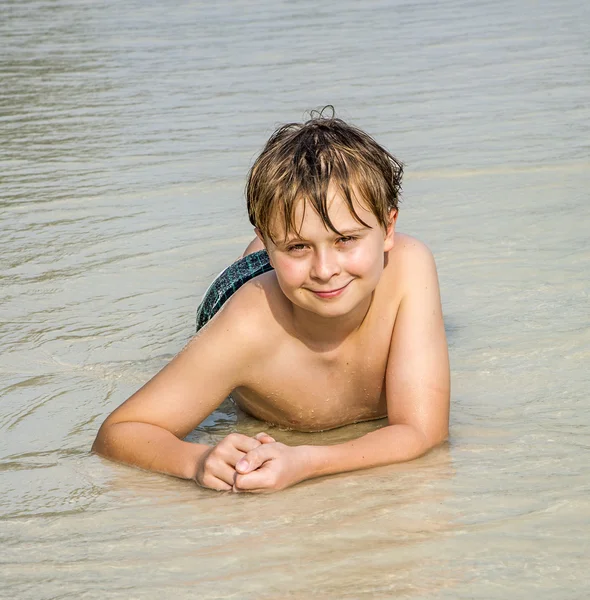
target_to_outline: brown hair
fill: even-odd
[[[390,210],[398,208],[404,166],[370,136],[361,130],[335,117],[333,107],[327,106],[319,112],[313,111],[306,123],[289,123],[278,128],[269,139],[250,171],[246,187],[246,193],[248,212],[251,223],[274,242],[271,230],[275,217],[283,218],[285,233],[296,230],[294,219],[294,209],[300,198],[311,204],[328,228],[339,234],[331,222],[328,213],[328,187],[331,182],[338,187],[355,219],[361,224],[367,226],[356,213],[353,202],[354,197],[372,211],[384,228],[388,226]],[[325,116],[327,109],[331,112],[330,116]]]

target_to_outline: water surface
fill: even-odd
[[[314,3],[309,1],[208,3],[12,0],[0,5],[0,544],[0,596],[12,598],[322,598],[585,599],[590,513],[589,410],[590,172],[590,8],[581,0],[512,3],[469,0]],[[453,389],[450,443],[411,463],[310,481],[270,497],[215,494],[185,482],[109,463],[87,452],[103,418],[179,351],[194,332],[194,307],[213,276],[240,253],[251,237],[242,195],[247,170],[273,128],[327,103],[373,135],[407,164],[399,229],[426,241],[437,257],[451,357]],[[261,426],[225,403],[191,437],[213,443],[232,430],[255,434]],[[367,424],[315,435],[273,431],[285,443],[329,443],[359,435],[375,425]]]

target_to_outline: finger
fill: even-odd
[[[202,472],[198,477],[198,482],[207,487],[211,487],[210,483],[220,480],[231,486],[233,485],[236,471],[233,465],[227,464],[224,460],[219,457],[209,457],[204,464]]]
[[[264,463],[274,457],[274,447],[270,444],[264,444],[247,453],[236,465],[236,471],[242,474],[248,473],[259,468]]]
[[[232,490],[234,482],[230,484],[212,475],[207,475],[201,485],[201,487],[218,491],[228,491]]]
[[[222,442],[226,440],[228,444],[240,451],[246,453],[256,448],[261,445],[260,441],[252,437],[241,434],[236,433],[232,433],[225,438]]]
[[[275,483],[274,473],[273,473],[269,463],[257,469],[245,474],[236,473],[234,487],[241,491],[255,492],[272,491]]]
[[[259,433],[253,438],[261,442],[262,444],[267,443],[271,443],[276,441],[274,438],[265,432],[261,432]]]
[[[266,494],[271,493],[275,491],[274,489],[266,488],[246,489],[242,489],[234,485],[232,489],[233,493],[237,493],[260,494]]]
[[[223,462],[219,462],[214,465],[210,469],[208,473],[205,477],[210,476],[214,478],[223,482],[231,487],[234,484],[236,472],[234,466],[230,465]]]
[[[243,452],[235,448],[226,448],[222,456],[220,453],[219,457],[223,462],[231,467],[233,472],[236,464],[246,455],[246,452]]]

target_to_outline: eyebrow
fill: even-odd
[[[359,233],[372,228],[363,226],[361,227],[352,228],[348,229],[344,229],[340,231],[340,236],[345,236],[356,233]]]
[[[367,227],[355,227],[357,228],[342,229],[339,233],[333,232],[336,237],[345,237],[349,236],[353,234],[360,233],[371,228]],[[289,245],[287,244],[306,242],[305,238],[301,237],[296,234],[293,234],[292,237],[286,238],[280,242],[284,245]]]

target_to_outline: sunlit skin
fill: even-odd
[[[296,231],[282,231],[276,219],[271,239],[259,232],[247,252],[266,247],[274,270],[245,284],[172,362],[107,418],[98,434],[93,450],[111,459],[196,481],[203,487],[236,492],[273,492],[312,477],[411,460],[447,439],[449,410],[449,364],[436,270],[430,251],[415,239],[395,232],[397,213],[393,211],[386,229],[361,202],[355,201],[355,210],[366,226],[357,221],[337,189],[328,190],[330,219],[339,233],[330,230],[303,199],[295,206]],[[230,394],[244,411],[268,423],[305,431],[318,431],[386,416],[388,425],[343,444],[290,446],[277,442],[265,432],[252,438],[235,432],[213,447],[182,440]]]
[[[293,322],[302,336],[311,338],[315,344],[342,340],[362,322],[370,306],[373,293],[378,284],[383,272],[386,254],[393,246],[395,223],[398,213],[392,210],[389,229],[385,232],[374,214],[357,201],[355,207],[357,215],[367,225],[362,225],[353,215],[337,190],[330,188],[329,193],[332,198],[329,208],[330,218],[338,232],[328,229],[317,213],[303,202],[299,202],[295,210],[294,220],[298,231],[288,233],[276,225],[273,234],[274,242],[257,231],[260,242],[266,247],[280,287],[287,300],[292,304]]]

